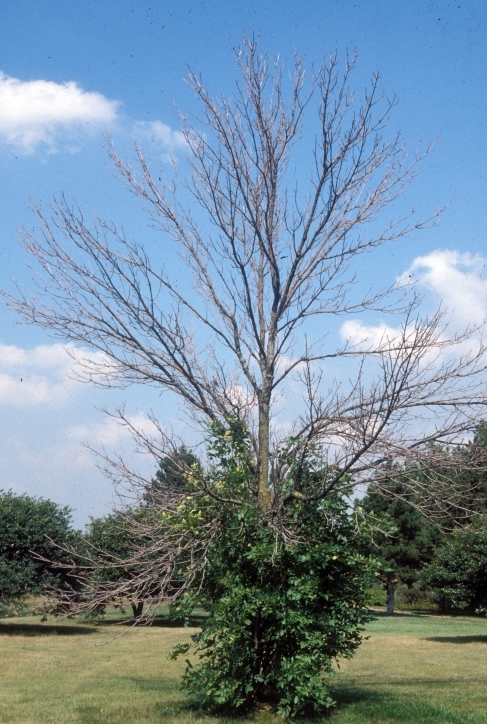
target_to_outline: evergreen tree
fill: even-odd
[[[188,487],[187,479],[189,475],[193,473],[200,474],[202,469],[200,461],[186,446],[182,445],[173,456],[163,456],[160,461],[159,466],[150,485],[145,488],[143,497],[146,504],[151,505],[157,505],[158,496],[166,496],[169,494],[187,491]]]
[[[432,562],[423,572],[423,578],[426,585],[436,593],[442,611],[452,608],[473,612],[487,613],[487,525],[485,519],[480,519],[466,528],[455,530],[443,548],[439,550]]]
[[[438,548],[443,542],[446,534],[414,506],[414,499],[407,503],[408,489],[395,477],[389,484],[386,495],[383,485],[379,491],[372,483],[360,504],[367,513],[382,514],[392,525],[392,530],[388,533],[380,533],[372,550],[383,561],[382,574],[387,593],[387,613],[392,614],[394,610],[395,587],[400,580],[410,588],[418,579],[421,568],[432,560]]]
[[[459,447],[433,447],[444,456],[444,465],[432,470],[420,465],[408,470],[404,469],[403,474],[408,483],[402,483],[397,466],[388,468],[394,473],[386,484],[381,483],[380,487],[372,483],[361,503],[365,511],[386,516],[393,528],[388,534],[379,534],[375,551],[383,561],[383,578],[387,592],[387,613],[393,613],[395,585],[400,581],[410,587],[420,579],[426,582],[432,578],[420,576],[421,570],[439,556],[449,539],[449,535],[460,526],[473,523],[480,516],[487,514],[487,422],[481,421],[475,428],[472,441]],[[461,492],[462,497],[455,506],[446,505],[444,500],[432,499],[430,512],[436,521],[426,517],[416,506],[418,502],[414,495],[414,480],[419,490],[434,484],[436,479],[441,479],[441,487],[445,489],[451,480],[451,487]]]

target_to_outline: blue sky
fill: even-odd
[[[63,191],[83,207],[124,224],[138,238],[150,238],[143,219],[108,170],[103,136],[109,132],[121,154],[130,154],[130,136],[137,136],[153,161],[163,164],[168,152],[182,154],[175,105],[187,114],[196,110],[191,93],[184,80],[188,67],[199,69],[213,93],[231,93],[237,74],[229,43],[238,44],[244,32],[260,34],[262,48],[290,59],[294,47],[306,56],[308,65],[318,64],[334,49],[343,58],[347,49],[359,52],[355,86],[361,92],[374,71],[380,71],[386,94],[399,97],[390,127],[400,129],[412,152],[421,138],[424,144],[439,139],[403,204],[405,211],[415,205],[426,215],[448,203],[439,225],[382,253],[371,267],[389,282],[403,273],[414,273],[432,305],[442,299],[461,323],[480,319],[487,314],[486,250],[487,150],[486,136],[487,96],[487,5],[481,0],[434,1],[426,0],[316,0],[255,2],[124,1],[82,2],[19,0],[3,3],[0,60],[0,287],[11,289],[12,276],[29,289],[31,273],[16,230],[35,222],[27,207],[28,200],[48,202],[51,195]],[[10,312],[0,307],[0,487],[47,497],[76,508],[75,521],[81,526],[90,515],[101,515],[109,511],[114,493],[83,446],[83,441],[130,453],[130,442],[124,432],[98,410],[126,399],[128,412],[143,425],[149,407],[169,413],[176,428],[179,409],[151,391],[101,392],[71,380],[62,346],[39,329],[16,325]]]

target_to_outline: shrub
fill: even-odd
[[[318,502],[295,500],[286,512],[285,522],[264,518],[254,506],[222,506],[196,496],[188,499],[178,508],[179,526],[195,525],[195,535],[201,535],[208,517],[218,517],[218,532],[207,551],[207,558],[198,596],[187,594],[175,608],[175,615],[189,614],[198,599],[209,612],[201,631],[192,637],[199,660],[194,666],[188,659],[183,685],[212,708],[246,711],[264,700],[274,702],[280,715],[292,717],[310,712],[323,713],[334,704],[323,677],[332,671],[333,661],[340,657],[350,658],[361,641],[361,632],[368,616],[365,606],[367,586],[371,584],[372,560],[364,554],[363,519],[351,513],[346,500],[339,494]],[[228,438],[220,438],[217,445],[219,458],[226,462],[218,467],[220,493],[236,498],[239,490],[247,490],[245,461],[233,458],[223,448],[231,443]],[[189,647],[177,647],[173,655],[185,653]],[[241,452],[245,458],[245,445]]]

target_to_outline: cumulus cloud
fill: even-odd
[[[60,83],[48,80],[24,80],[11,77],[0,71],[0,141],[24,155],[29,155],[40,149],[52,153],[58,152],[60,146],[71,152],[80,150],[78,143],[80,133],[97,128],[107,128],[117,121],[125,131],[131,130],[135,138],[142,143],[152,143],[163,151],[163,160],[168,160],[178,151],[188,147],[183,134],[160,121],[141,121],[120,117],[119,112],[120,102],[109,99],[99,92],[85,90],[75,81]]]
[[[487,264],[487,259],[480,255],[447,250],[436,250],[427,255],[417,257],[410,266],[396,281],[401,285],[415,283],[418,288],[433,295],[436,306],[440,301],[450,320],[448,330],[442,338],[444,341],[456,331],[462,333],[467,327],[482,325],[487,318],[487,280],[485,272]],[[374,326],[351,318],[341,325],[340,336],[359,350],[374,348],[393,342],[401,333],[399,328],[395,329],[382,322]],[[478,345],[478,340],[471,338],[457,344],[455,350],[457,354],[475,351]]]
[[[47,345],[40,345],[31,349],[26,349],[11,345],[4,345],[0,344],[0,368],[4,370],[11,370],[40,368],[42,369],[65,368],[69,361],[66,351],[63,345],[59,344]]]
[[[65,399],[68,395],[72,384],[68,377],[70,365],[70,360],[62,345],[58,344],[50,345],[41,345],[31,349],[25,349],[11,345],[0,345],[0,405],[10,405],[15,407],[49,403],[56,403]]]
[[[100,93],[85,91],[75,82],[58,83],[46,80],[38,80],[26,81],[8,76],[0,71],[0,137],[6,143],[15,147],[20,153],[31,154],[39,147],[44,147],[50,152],[56,152],[59,135],[64,132],[97,126],[105,126],[113,122],[117,115],[119,103],[108,99]]]
[[[39,375],[33,375],[24,381],[24,378],[15,378],[4,373],[0,373],[0,404],[18,406],[28,405],[49,402],[59,398],[60,386]],[[61,396],[65,396],[63,390]]]
[[[129,440],[133,440],[133,436],[129,425],[142,434],[149,436],[157,432],[155,425],[147,416],[142,413],[138,413],[127,417],[128,425],[123,423],[119,418],[107,416],[102,422],[91,423],[87,425],[78,425],[69,427],[67,434],[70,438],[83,443],[88,442],[90,446],[116,447],[119,443]]]
[[[133,130],[133,134],[136,139],[141,142],[151,142],[160,148],[164,153],[164,158],[168,158],[177,151],[186,149],[188,145],[181,131],[171,129],[168,125],[158,120],[149,122],[137,121],[134,125]]]
[[[419,285],[432,292],[442,301],[444,307],[451,312],[454,322],[462,326],[481,324],[487,316],[487,279],[485,274],[487,259],[479,255],[446,250],[437,250],[425,256],[417,257],[403,275],[397,279],[399,283],[415,282]]]
[[[102,353],[92,353],[81,348],[71,349],[69,355],[63,344],[41,345],[28,349],[12,345],[0,344],[0,405],[9,405],[15,407],[31,406],[41,404],[61,404],[83,387],[76,382],[79,370],[73,351],[81,360],[88,359],[93,363],[103,364],[105,359]]]
[[[343,340],[348,342],[354,347],[361,349],[377,348],[391,342],[399,337],[400,331],[382,323],[377,325],[367,325],[357,320],[350,319],[342,324],[340,330],[340,335]]]

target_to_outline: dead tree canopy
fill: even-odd
[[[160,232],[159,250],[126,236],[118,224],[95,217],[89,218],[62,196],[46,212],[37,207],[38,228],[24,232],[24,240],[38,271],[38,293],[6,296],[24,321],[42,326],[75,347],[92,349],[97,355],[78,354],[85,378],[99,385],[147,384],[177,394],[198,424],[239,419],[250,433],[253,453],[249,492],[266,516],[284,508],[297,497],[317,500],[373,478],[380,485],[380,465],[391,460],[400,467],[421,462],[432,471],[441,465],[437,442],[447,443],[461,437],[481,416],[485,399],[485,350],[479,328],[450,334],[442,312],[421,319],[415,292],[393,286],[361,295],[361,257],[388,243],[397,243],[432,220],[394,216],[394,204],[415,176],[422,154],[407,155],[401,135],[389,134],[389,116],[396,102],[383,96],[377,74],[361,98],[350,89],[355,58],[340,65],[335,55],[305,78],[304,60],[297,56],[290,68],[260,52],[255,42],[247,39],[235,53],[240,75],[232,97],[213,98],[197,73],[189,74],[189,83],[201,107],[199,119],[181,118],[190,173],[180,189],[176,172],[168,180],[153,171],[137,145],[134,167],[111,150],[111,159],[119,176],[147,212],[149,223]],[[329,332],[337,315],[355,315],[370,311],[399,314],[379,339],[339,343]],[[291,427],[282,424],[279,398],[291,381],[302,384],[302,403],[297,405]],[[322,456],[324,474],[311,478],[305,490],[299,484],[299,462],[312,450]],[[434,492],[425,485],[424,496],[434,495],[437,507],[459,501],[460,492],[433,473]],[[356,364],[351,381],[329,379],[324,369],[334,359]],[[161,439],[139,436],[139,442],[159,459],[172,451],[160,425]],[[170,257],[174,248],[187,266],[185,279],[158,260]],[[171,506],[181,491],[169,491],[160,504]],[[114,462],[113,475],[131,475],[119,460]],[[201,475],[200,493],[216,496]]]

